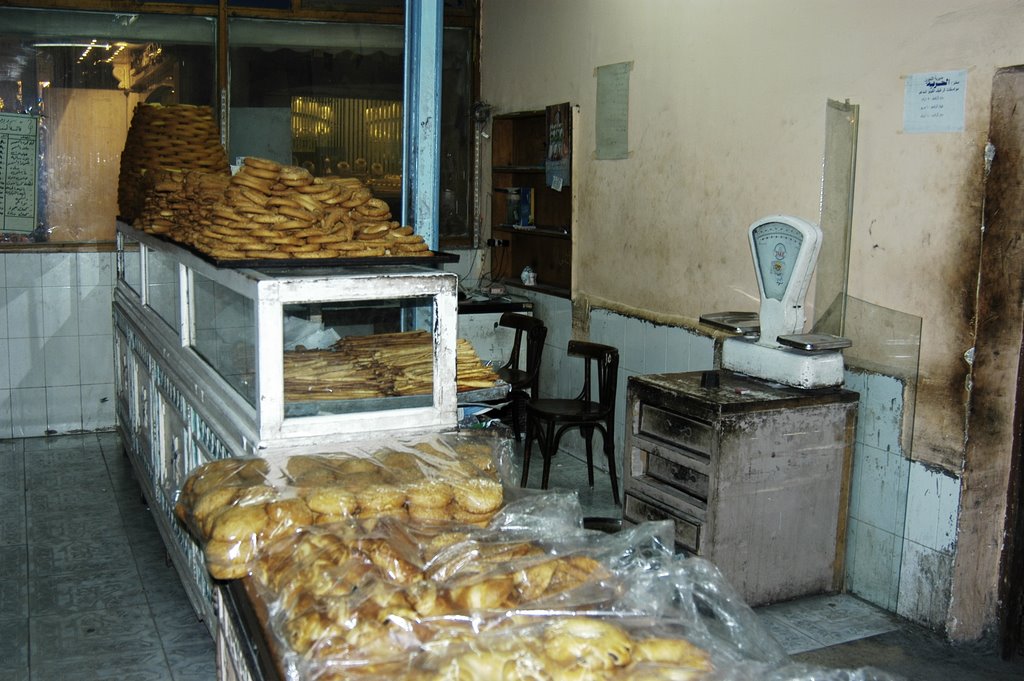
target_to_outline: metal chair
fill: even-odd
[[[509,402],[508,410],[516,441],[521,441],[520,423],[522,419],[523,407],[529,399],[537,397],[539,389],[539,377],[541,361],[547,329],[543,321],[533,316],[510,312],[505,312],[497,324],[515,331],[511,352],[507,362],[496,370],[499,377],[510,385]],[[521,361],[524,348],[523,340],[525,336],[526,341],[525,346],[525,364]]]
[[[544,460],[541,488],[547,490],[552,457],[557,453],[560,441],[565,432],[578,428],[585,441],[589,484],[593,488],[593,434],[596,429],[602,434],[605,455],[607,459],[612,491],[616,505],[620,504],[614,452],[614,425],[617,382],[618,350],[610,346],[580,341],[569,341],[568,356],[584,358],[584,373],[583,386],[578,396],[572,399],[532,399],[526,404],[527,417],[521,486],[527,486],[532,445],[536,439]],[[596,395],[592,389],[592,366],[596,366]]]

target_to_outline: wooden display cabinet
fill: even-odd
[[[571,285],[572,241],[571,229],[572,215],[571,190],[567,185],[559,190],[547,186],[545,170],[548,134],[545,110],[498,115],[494,117],[492,129],[491,210],[491,237],[496,243],[491,250],[491,269],[495,280],[521,285],[520,272],[529,265],[537,274],[537,289],[558,295],[568,295]],[[532,219],[526,216],[530,211],[520,211],[519,225],[509,203],[522,206],[524,202],[515,198],[514,188],[527,189],[532,193]]]

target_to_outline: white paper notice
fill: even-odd
[[[907,76],[905,86],[904,119],[904,132],[913,133],[942,132],[963,132],[965,125],[965,108],[966,70],[914,74]]]

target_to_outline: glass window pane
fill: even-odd
[[[147,249],[147,303],[176,333],[180,333],[180,309],[179,266],[175,259],[165,254]]]
[[[141,296],[142,291],[141,286],[141,267],[140,246],[138,241],[122,235],[122,248],[121,250],[123,261],[121,276],[123,280],[136,294]]]
[[[433,405],[433,297],[405,298],[405,299],[289,305],[284,308],[285,347],[284,372],[286,417],[341,414],[414,407],[427,407]]]
[[[371,189],[376,197],[387,201],[396,220],[402,215],[401,177],[404,52],[404,26],[395,25],[338,24],[309,22],[288,22],[235,18],[229,24],[231,94],[228,156],[233,160],[250,154],[302,166],[319,176],[335,175],[360,177]],[[470,238],[473,219],[472,182],[473,159],[472,84],[472,30],[461,28],[447,28],[443,39],[440,176],[441,184],[439,225],[441,238]]]
[[[215,21],[209,17],[0,8],[0,113],[29,117],[39,130],[36,226],[4,234],[8,241],[80,242],[113,240],[116,220],[119,161],[134,108],[138,102],[179,103],[210,105],[215,100]]]
[[[255,357],[256,341],[255,302],[198,273],[193,272],[193,287],[194,319],[193,349],[233,388],[251,405],[256,405]]]

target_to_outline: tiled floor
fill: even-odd
[[[208,681],[216,677],[214,644],[206,626],[195,617],[175,571],[166,561],[166,552],[114,433],[0,441],[0,678],[12,681],[138,680]]]
[[[14,681],[150,681],[215,680],[215,647],[205,625],[197,620],[173,568],[167,563],[165,550],[114,433],[0,441],[0,679]],[[937,637],[850,596],[822,596],[758,609],[768,629],[795,658],[820,666],[850,668],[871,665],[900,672],[910,681],[938,679],[1018,679],[1020,668],[1003,665],[988,652],[971,651],[971,657],[946,645]],[[585,463],[567,454],[554,458],[550,487],[577,489],[587,517],[616,518],[621,510],[613,503],[607,473],[595,471],[595,488],[587,487]],[[531,469],[531,485],[539,483],[540,460]]]

